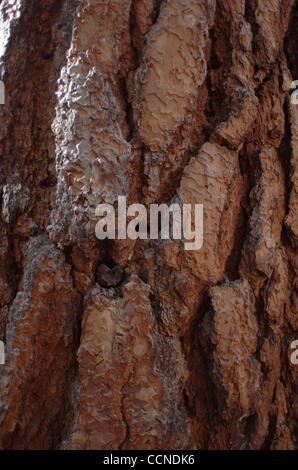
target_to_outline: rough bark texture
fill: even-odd
[[[10,449],[293,449],[297,443],[297,367],[290,362],[290,342],[297,339],[297,293],[295,289],[297,262],[297,233],[298,105],[291,103],[291,82],[298,78],[298,7],[294,0],[2,0],[0,4],[1,36],[1,76],[6,88],[6,104],[0,106],[1,189],[0,252],[0,338],[6,344],[6,364],[0,367],[0,448]],[[182,241],[136,240],[99,241],[95,236],[95,207],[102,202],[114,203],[119,195],[126,195],[129,203],[204,203],[204,245],[200,251],[184,251]]]

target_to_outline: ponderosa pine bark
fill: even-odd
[[[0,78],[5,86],[5,104],[0,106],[1,189],[0,250],[0,339],[5,343],[6,361],[0,368],[0,448],[5,449],[293,449],[297,443],[297,366],[290,361],[290,343],[297,339],[297,234],[298,105],[291,100],[292,82],[298,78],[297,3],[291,0],[1,0],[0,5]],[[95,209],[100,202],[114,203],[119,195],[125,195],[129,203],[204,204],[204,246],[198,251],[185,251],[180,240],[97,240]]]

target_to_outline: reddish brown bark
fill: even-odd
[[[291,363],[290,343],[297,339],[297,202],[298,106],[291,101],[292,81],[298,79],[297,40],[297,3],[293,0],[112,0],[56,0],[3,2],[0,6],[3,47],[0,66],[6,93],[6,104],[1,106],[0,145],[1,151],[0,338],[6,346],[6,363],[0,367],[0,448],[11,449],[293,449],[297,443],[297,366]],[[99,241],[95,235],[95,209],[100,202],[115,203],[118,195],[127,195],[128,202],[204,204],[204,244],[200,251],[185,251],[178,240],[129,240]]]

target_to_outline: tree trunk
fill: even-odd
[[[1,78],[5,86],[5,105],[0,105],[1,189],[0,338],[5,346],[5,364],[0,367],[0,448],[11,449],[293,449],[297,443],[297,366],[291,360],[291,343],[297,339],[297,295],[295,289],[297,234],[298,106],[293,98],[292,81],[298,78],[297,3],[293,0],[2,0],[0,6]],[[204,241],[201,250],[185,250],[183,240],[100,240],[95,236],[96,208],[100,203],[115,204],[119,195],[126,196],[128,204],[204,204]]]

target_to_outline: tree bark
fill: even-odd
[[[298,106],[291,98],[293,80],[298,79],[297,3],[292,0],[45,0],[2,0],[0,7],[1,50],[0,69],[5,88],[5,104],[0,106],[1,187],[0,300],[0,339],[5,343],[6,361],[0,368],[0,449],[293,449],[297,444],[297,366],[291,362],[291,342],[297,339],[297,206]],[[126,195],[128,203],[204,204],[204,246],[198,251],[186,251],[180,240],[97,240],[95,208],[101,203],[115,204],[119,195]]]

